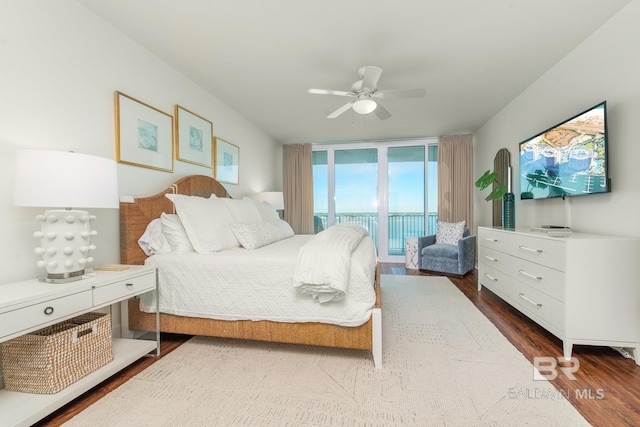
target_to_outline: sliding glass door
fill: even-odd
[[[361,224],[368,230],[377,246],[379,260],[389,262],[404,262],[405,238],[423,236],[430,232],[434,232],[437,221],[437,147],[435,138],[426,140],[352,144],[315,145],[313,155],[314,205],[316,231],[337,223],[348,222]]]

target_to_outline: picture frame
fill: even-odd
[[[215,177],[218,181],[233,184],[239,184],[239,147],[221,138],[217,137],[215,139]]]
[[[186,162],[213,169],[213,123],[183,107],[176,105],[175,110],[176,159],[180,161]]]
[[[120,163],[143,167],[168,172],[173,172],[174,163],[173,144],[174,137],[173,116],[164,112],[121,92],[115,91],[116,140],[116,161]]]

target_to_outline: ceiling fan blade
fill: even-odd
[[[365,66],[363,75],[362,80],[362,88],[367,88],[371,91],[377,90],[378,81],[381,75],[383,70],[381,68],[373,66]]]
[[[391,115],[387,109],[383,107],[380,103],[377,103],[377,108],[373,111],[380,120],[385,120],[391,117]]]
[[[409,98],[423,98],[426,94],[425,89],[408,89],[404,90],[388,90],[376,92],[373,97],[377,98],[386,99]]]
[[[344,105],[333,112],[326,117],[330,119],[336,118],[351,108],[354,102],[353,101]]]
[[[308,93],[315,94],[337,95],[338,96],[354,96],[356,95],[352,92],[340,91],[333,90],[317,89],[310,89],[309,88]]]

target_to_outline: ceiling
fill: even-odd
[[[471,133],[477,129],[629,2],[631,0],[544,0],[530,1],[508,0],[399,0],[395,1],[359,0],[240,0],[234,1],[212,0],[77,0],[115,27],[191,79],[281,143],[325,142],[392,139]],[[383,68],[379,90],[425,88],[427,97],[420,99],[397,99],[382,101],[392,117],[381,122],[374,114],[360,115],[350,111],[334,119],[326,119],[327,115],[347,102],[348,98],[307,93],[308,88],[348,91],[358,78],[357,69],[365,64]]]

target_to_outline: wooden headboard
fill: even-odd
[[[173,203],[164,194],[182,194],[208,198],[212,193],[219,197],[229,197],[228,191],[217,181],[210,177],[202,175],[192,175],[181,178],[165,190],[152,196],[143,198],[135,198],[133,202],[120,202],[120,263],[125,264],[143,264],[147,257],[138,244],[139,239],[145,231],[148,224],[154,219],[159,218],[162,213],[175,213]]]

